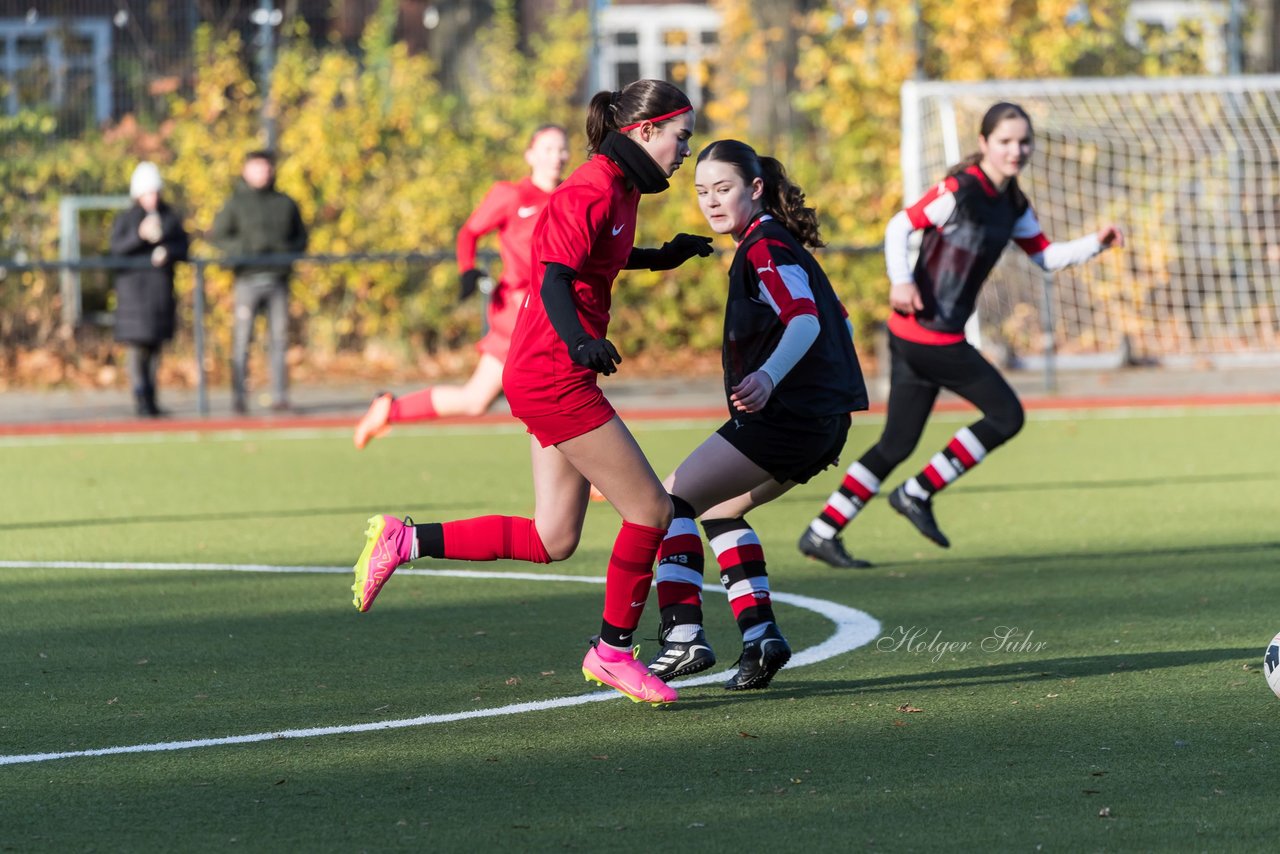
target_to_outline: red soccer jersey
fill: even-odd
[[[457,262],[460,271],[474,269],[476,262],[476,245],[481,236],[498,230],[500,256],[502,267],[501,283],[510,289],[528,289],[531,279],[530,248],[536,223],[550,196],[527,177],[517,182],[496,182],[459,231],[456,244]]]
[[[525,412],[558,410],[570,386],[595,385],[595,372],[571,362],[566,346],[552,326],[541,300],[542,278],[548,263],[559,263],[576,271],[573,298],[585,331],[594,338],[607,335],[613,281],[628,259],[633,246],[640,193],[629,185],[618,165],[599,153],[580,166],[553,193],[535,229],[532,251],[534,278],[524,307],[520,312],[503,380],[515,413],[519,399]]]

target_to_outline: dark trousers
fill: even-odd
[[[288,384],[286,359],[288,324],[288,284],[285,276],[271,273],[241,275],[235,282],[232,370],[232,384],[234,403],[241,410],[247,404],[247,368],[255,321],[258,314],[265,311],[268,321],[268,345],[272,384],[272,397],[275,405],[282,406],[287,403],[287,388]]]
[[[156,377],[161,347],[159,343],[146,344],[138,343],[130,343],[127,355],[127,362],[131,385],[138,413],[142,415],[154,415],[159,413],[156,401]]]
[[[914,343],[889,334],[891,360],[890,389],[885,425],[880,439],[859,461],[882,480],[915,449],[941,388],[948,389],[982,410],[983,417],[968,427],[988,452],[1012,438],[1024,425],[1024,410],[1016,394],[996,368],[967,342],[940,346]]]

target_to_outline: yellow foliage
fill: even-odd
[[[880,0],[859,5],[864,15],[847,2],[831,2],[803,17],[800,59],[795,71],[800,88],[794,102],[818,133],[804,143],[812,153],[789,164],[823,218],[827,239],[836,243],[874,244],[882,239],[884,224],[904,204],[900,163],[900,87],[917,72],[912,0]],[[926,50],[918,62],[929,79],[979,80],[1136,73],[1141,57],[1123,41],[1124,0],[1094,0],[1088,4],[1090,21],[1066,24],[1077,0],[920,0]],[[850,265],[843,295],[856,319],[884,319],[888,310],[882,265],[865,259]]]
[[[554,26],[520,50],[514,0],[497,0],[458,94],[442,90],[431,58],[411,55],[391,38],[396,3],[382,3],[362,41],[362,59],[333,48],[318,49],[297,30],[280,49],[268,109],[279,130],[279,187],[297,200],[311,229],[310,253],[403,252],[440,253],[438,264],[298,265],[294,318],[310,355],[319,360],[343,351],[394,353],[407,362],[432,349],[469,346],[479,329],[475,307],[455,307],[453,248],[456,231],[492,181],[525,174],[520,151],[534,126],[553,121],[569,128],[573,150],[583,151],[583,111],[578,91],[586,63],[586,16],[561,0]],[[777,155],[818,210],[830,249],[818,254],[861,331],[886,315],[883,261],[876,252],[841,253],[833,247],[876,246],[901,199],[899,89],[916,68],[911,0],[832,0],[782,26],[761,26],[759,11],[751,0],[711,0],[723,17],[718,58],[710,70],[713,101],[703,109],[712,131],[693,140],[695,151],[714,138],[748,138],[753,97],[768,81],[797,33],[796,88],[784,113],[795,120],[770,132]],[[205,29],[197,33],[195,91],[172,101],[170,122],[149,131],[127,123],[79,141],[49,144],[46,116],[19,116],[2,126],[8,142],[0,176],[7,191],[0,200],[0,255],[50,256],[56,235],[56,198],[66,192],[122,192],[134,163],[145,153],[160,161],[171,193],[196,236],[208,229],[236,179],[245,152],[262,145],[263,99],[235,34],[219,42]],[[921,65],[929,78],[954,80],[1155,72],[1121,37],[1127,0],[1089,0],[1089,20],[1067,24],[1077,0],[920,0],[927,47]],[[615,296],[614,335],[624,352],[718,349],[729,239],[717,239],[725,255],[667,273],[626,273]],[[75,348],[56,336],[56,275],[25,274],[0,281],[0,335],[7,344]],[[643,201],[638,243],[656,246],[678,231],[708,233],[694,200],[691,163],[674,177],[670,192]],[[214,267],[207,280],[212,367],[224,365],[229,347],[231,276]],[[1199,70],[1196,33],[1179,31],[1157,41],[1163,72]],[[192,285],[189,267],[181,270],[178,287],[188,296]],[[216,255],[215,249],[197,239],[195,254]]]

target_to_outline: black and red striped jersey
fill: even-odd
[[[781,223],[764,214],[746,229],[730,267],[722,352],[726,397],[749,374],[761,368],[777,346],[789,321],[800,315],[816,315],[821,330],[811,346],[775,388],[764,414],[777,405],[802,418],[841,414],[868,408],[867,391],[851,337],[847,314],[819,263]],[[744,417],[730,404],[730,413],[736,418]]]
[[[913,228],[924,230],[913,276],[925,308],[915,315],[915,321],[926,330],[959,335],[974,310],[979,291],[1011,239],[1030,255],[1041,252],[1049,245],[1030,206],[1020,192],[999,191],[976,164],[938,184],[905,211]]]

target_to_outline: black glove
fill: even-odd
[[[678,258],[677,265],[695,256],[708,257],[714,253],[712,237],[683,233],[679,233],[659,249],[660,253],[671,253],[673,258]]]
[[[629,269],[647,269],[658,271],[674,269],[695,256],[706,257],[713,254],[712,238],[684,233],[680,233],[659,248],[636,248],[632,250],[625,268]]]
[[[621,362],[622,358],[612,343],[608,339],[585,338],[569,348],[570,356],[574,363],[607,376],[617,371],[616,365]]]
[[[462,273],[460,279],[459,294],[458,298],[460,302],[467,299],[477,291],[479,282],[486,275],[483,271],[473,268]]]

